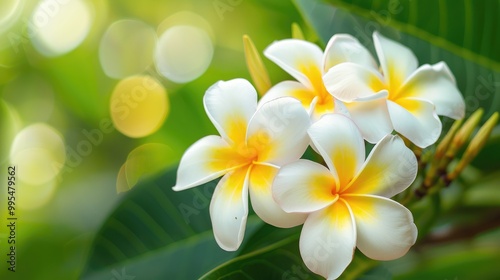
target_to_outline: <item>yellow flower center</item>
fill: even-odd
[[[314,110],[316,113],[321,114],[333,111],[334,107],[334,100],[332,95],[326,90],[322,77],[322,73],[319,68],[315,65],[311,64],[303,64],[299,69],[309,80],[313,89],[296,90],[291,95],[301,101],[302,105],[308,110],[311,104],[315,100],[316,104]]]

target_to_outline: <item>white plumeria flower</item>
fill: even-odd
[[[380,72],[372,59],[353,59],[353,51],[366,58],[370,54],[357,40],[349,35],[334,35],[331,41],[332,47],[340,51],[332,52],[338,64],[330,69],[324,76],[325,86],[332,95],[344,102],[356,124],[363,127],[370,126],[375,126],[379,123],[392,123],[393,129],[407,138],[416,145],[423,148],[435,143],[441,133],[442,126],[438,115],[443,115],[455,119],[461,119],[465,113],[465,104],[462,96],[456,86],[455,78],[444,61],[433,65],[426,64],[417,68],[418,64],[417,59],[410,49],[375,32],[373,38],[375,47],[380,63]],[[350,104],[360,100],[369,99],[380,93],[387,93],[387,102],[381,106],[370,111],[351,110]]]
[[[293,39],[288,39],[275,42],[264,51],[265,55],[299,81],[286,81],[279,83],[270,89],[261,99],[261,104],[278,97],[289,96],[298,99],[309,112],[313,120],[317,121],[322,115],[335,112],[349,115],[356,123],[362,132],[363,137],[371,143],[375,143],[393,130],[387,113],[378,109],[385,104],[386,92],[381,92],[367,98],[359,99],[350,104],[349,113],[345,108],[344,104],[332,96],[325,87],[324,78],[325,73],[332,67],[348,59],[354,61],[376,65],[371,55],[362,47],[355,49],[349,48],[349,52],[342,52],[342,56],[338,55],[344,48],[346,43],[350,48],[352,45],[337,38],[335,45],[332,37],[324,52],[315,44],[303,40]],[[370,115],[374,119],[368,124],[362,116]]]
[[[417,171],[417,163],[415,155],[405,145],[400,136],[388,135],[377,143],[365,162],[365,148],[363,139],[356,125],[344,115],[332,114],[324,116],[308,130],[309,135],[327,164],[328,168],[312,161],[302,159],[282,167],[276,177],[272,187],[274,198],[285,211],[291,213],[309,213],[302,229],[299,245],[302,258],[310,270],[331,280],[339,277],[351,261],[356,247],[368,257],[378,260],[391,260],[403,256],[416,241],[417,231],[411,212],[403,206],[388,198],[403,191],[414,181]]]
[[[292,98],[281,98],[265,104],[257,111],[257,93],[251,84],[243,79],[235,79],[225,82],[221,80],[208,89],[204,97],[204,104],[207,114],[221,136],[207,136],[201,139],[188,148],[182,158],[178,169],[176,186],[172,189],[177,191],[187,189],[207,182],[224,175],[215,189],[210,206],[210,214],[215,238],[220,247],[228,251],[237,250],[243,239],[248,212],[248,192],[254,210],[263,221],[278,227],[291,227],[304,223],[305,214],[288,214],[277,205],[272,196],[271,186],[279,166],[299,159],[307,147],[309,141],[307,132],[310,122],[309,116],[299,102]]]

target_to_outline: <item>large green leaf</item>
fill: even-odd
[[[336,0],[327,0],[332,4],[374,21],[381,25],[389,25],[417,37],[431,40],[433,44],[452,51],[459,55],[488,66],[500,67],[500,54],[498,50],[499,45],[500,29],[496,28],[498,24],[498,14],[500,7],[500,1],[449,0],[436,1],[432,0],[426,0],[414,1],[410,0],[370,1]]]
[[[239,256],[215,268],[200,278],[205,280],[218,279],[290,279],[309,277],[308,279],[322,279],[310,272],[303,263],[298,250],[299,228],[285,229],[278,229],[268,225],[265,225],[251,237]]]
[[[247,240],[247,244],[242,249],[237,257],[215,268],[200,278],[205,280],[222,279],[324,279],[315,274],[308,269],[302,259],[299,252],[299,240],[301,227],[297,227],[288,229],[282,229],[267,225],[263,225],[260,229]],[[383,267],[377,266],[378,262],[368,258],[358,251],[356,251],[352,262],[344,272],[339,279],[347,280],[352,279],[386,279],[391,277],[390,273]]]
[[[465,98],[468,115],[480,107],[485,108],[486,117],[500,109],[500,65],[499,61],[500,37],[496,22],[499,6],[498,1],[474,1],[470,0],[454,1],[434,1],[430,0],[420,1],[393,1],[389,0],[365,1],[331,0],[331,4],[324,3],[318,0],[294,0],[305,20],[317,33],[323,44],[328,41],[333,34],[340,33],[348,33],[358,38],[360,42],[373,52],[374,48],[371,38],[373,31],[378,30],[386,36],[400,42],[413,50],[421,64],[445,61],[455,75],[458,86]]]
[[[141,182],[131,191],[125,195],[121,203],[105,222],[95,238],[85,270],[82,275],[82,279],[112,279],[113,275],[146,276],[150,279],[163,279],[167,276],[171,279],[195,279],[219,264],[230,259],[235,256],[236,252],[226,252],[219,248],[213,237],[208,209],[212,193],[217,182],[208,183],[193,189],[175,193],[171,188],[175,182],[175,168],[161,177],[151,181]],[[249,217],[246,233],[250,234],[261,222],[254,217]]]

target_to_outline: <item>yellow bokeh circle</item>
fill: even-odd
[[[157,131],[163,124],[169,112],[169,104],[166,91],[162,85],[156,80],[149,76],[133,76],[122,80],[116,85],[111,96],[110,107],[110,112],[113,123],[117,130],[127,136],[134,138],[145,137]]]
[[[32,185],[39,185],[44,184],[54,179],[59,173],[64,166],[66,158],[66,154],[64,141],[59,132],[47,124],[41,123],[36,123],[25,128],[17,134],[12,144],[10,152],[10,158],[11,164],[15,166],[19,170],[17,175],[20,180]]]

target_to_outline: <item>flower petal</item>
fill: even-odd
[[[317,76],[318,72],[321,78],[322,68],[322,60],[323,52],[317,45],[303,40],[293,39],[285,39],[273,43],[265,49],[264,54],[267,57],[300,82],[313,90],[315,81],[311,80],[311,76]]]
[[[176,186],[172,188],[176,191],[184,190],[210,181],[224,174],[233,167],[237,165],[237,163],[232,164],[229,157],[225,155],[222,151],[229,151],[230,147],[227,142],[218,136],[206,136],[196,142],[187,149],[182,157],[178,168]]]
[[[309,215],[303,227],[300,238],[299,245],[301,255],[307,267],[312,271],[329,279],[335,279],[339,277],[352,260],[356,244],[356,231],[354,218],[350,209],[343,199],[339,199],[337,202],[323,210],[315,212]]]
[[[434,104],[435,108],[437,114],[447,116],[451,118],[458,119],[463,118],[465,113],[465,102],[455,83],[455,79],[445,62],[441,62],[430,66],[432,65],[423,65],[417,69],[400,90],[401,92],[399,96],[420,98],[429,101]]]
[[[399,136],[392,135],[388,135],[375,145],[367,159],[359,174],[355,177],[347,188],[346,192],[353,194],[372,194],[387,197],[391,197],[405,190],[414,180],[416,176],[418,167],[417,161],[415,155],[410,149],[406,147],[403,141]]]
[[[250,198],[252,203],[252,207],[257,215],[265,222],[274,226],[283,228],[287,228],[303,224],[307,216],[306,214],[290,213],[285,212],[274,200],[271,188],[273,181],[278,171],[278,168],[262,165],[254,165],[251,171],[249,184]]]
[[[249,169],[245,167],[237,169],[225,175],[219,182],[213,194],[210,206],[210,215],[215,238],[219,246],[226,251],[234,251],[238,249],[243,239],[245,230],[248,213],[248,173]]]
[[[388,104],[389,113],[395,130],[404,136],[420,148],[425,148],[436,142],[441,133],[442,125],[431,103],[425,100],[414,98],[405,98],[403,99],[399,99],[395,102],[389,100],[387,106]]]
[[[298,100],[288,97],[284,97],[266,103],[258,110],[250,121],[247,135],[248,145],[256,148],[258,152],[258,162],[265,162],[280,166],[296,160],[300,158],[306,149],[309,142],[307,135],[307,130],[310,124],[310,119],[308,113],[302,106]]]
[[[220,81],[211,86],[206,92],[203,100],[206,112],[212,122],[222,137],[230,142],[241,143],[244,139],[248,122],[256,110],[257,104],[257,94],[255,89],[247,80],[241,79],[234,79],[227,81]]]
[[[260,100],[258,104],[258,110],[264,104],[275,99],[282,97],[292,97],[300,101],[302,105],[306,110],[310,110],[311,103],[316,96],[314,91],[309,89],[301,83],[294,81],[285,81],[277,84],[270,89]]]
[[[357,196],[344,196],[352,210],[356,222],[357,236],[357,246],[363,254],[372,259],[379,260],[391,260],[399,258],[405,255],[416,240],[418,231],[413,221],[413,217],[410,211],[399,203],[387,198],[375,196],[355,195]]]
[[[396,90],[403,85],[404,81],[417,69],[418,63],[417,59],[411,50],[397,42],[389,39],[377,32],[373,32],[373,38],[375,47],[386,82],[389,84],[392,90]]]
[[[325,50],[323,63],[324,67],[324,72],[326,72],[332,67],[343,62],[352,62],[366,67],[372,69],[377,69],[376,63],[369,51],[354,37],[348,34],[334,34],[329,41]]]
[[[338,195],[335,195],[336,189],[335,179],[327,168],[317,163],[307,160],[302,159],[284,166],[280,169],[274,181],[272,189],[273,195],[276,201],[282,208],[285,212],[294,212],[307,213],[319,210],[333,203],[338,199]]]
[[[342,115],[338,114],[329,114],[323,116],[318,122],[314,123],[308,131],[309,136],[317,149],[322,156],[336,180],[336,185],[340,187],[347,185],[356,174],[363,164],[365,157],[365,147],[363,139],[360,132],[354,122]]]
[[[356,99],[355,101],[349,103],[345,103],[345,105],[349,110],[351,118],[359,128],[364,139],[371,143],[375,143],[381,140],[385,136],[393,131],[392,123],[388,111],[386,98],[389,94],[385,90],[369,97]]]
[[[376,71],[354,63],[346,62],[337,65],[333,67],[325,74],[323,78],[326,89],[336,98],[345,102],[350,102],[358,98],[368,97],[386,88],[385,87],[382,76]]]

